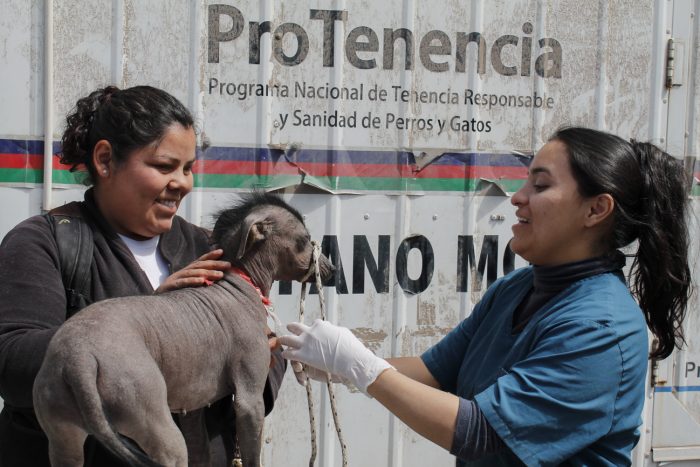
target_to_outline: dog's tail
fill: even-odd
[[[162,465],[152,460],[131,441],[115,431],[106,416],[96,384],[98,368],[98,363],[91,354],[80,363],[66,367],[65,372],[74,374],[67,374],[65,378],[66,382],[73,382],[70,386],[87,430],[91,434],[106,448],[131,466],[142,467],[163,467]]]

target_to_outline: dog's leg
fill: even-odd
[[[82,420],[81,415],[69,386],[61,378],[62,368],[56,365],[48,366],[44,365],[37,376],[33,390],[34,407],[37,418],[49,441],[49,452],[50,462],[53,467],[82,467],[84,462],[83,446],[88,434],[81,425]]]
[[[242,390],[237,390],[234,401],[234,407],[236,415],[236,430],[239,446],[244,467],[260,467],[260,454],[262,446],[261,442],[264,419],[264,401],[262,395],[262,390],[254,392],[242,387]]]
[[[154,371],[148,380],[141,378],[132,381],[135,390],[129,393],[129,397],[122,399],[119,407],[112,403],[111,408],[119,432],[135,441],[152,460],[164,466],[171,467],[188,467],[187,447],[183,436],[173,419],[167,403],[167,389],[162,376]]]
[[[83,447],[87,434],[84,430],[71,423],[67,423],[57,422],[51,426],[51,430],[47,434],[49,441],[49,454],[50,462],[52,467],[82,467],[84,463],[83,452]]]
[[[168,409],[167,413],[157,417],[157,419],[149,417],[148,421],[145,416],[141,422],[141,426],[138,427],[139,435],[134,435],[134,439],[148,455],[152,459],[163,466],[188,467],[188,461],[187,450],[184,438],[182,434],[173,420]]]

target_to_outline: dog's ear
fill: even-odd
[[[253,213],[246,218],[240,232],[241,232],[239,247],[236,258],[240,260],[246,253],[259,243],[265,240],[267,232],[266,216]]]

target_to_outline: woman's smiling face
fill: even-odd
[[[511,243],[511,250],[531,263],[537,265],[557,265],[589,258],[595,256],[589,230],[586,225],[586,217],[590,210],[590,201],[580,195],[577,183],[573,176],[566,147],[561,141],[553,140],[544,145],[535,156],[529,168],[528,178],[523,187],[512,196],[511,202],[516,208],[517,223],[512,226],[513,236]]]
[[[179,124],[173,124],[168,129],[161,140],[151,145],[138,149],[127,156],[126,161],[115,165],[113,161],[97,166],[99,181],[95,191],[97,203],[102,213],[115,230],[119,233],[136,239],[151,238],[170,230],[172,221],[183,198],[192,190],[193,184],[192,168],[196,153],[196,139],[193,127],[186,128]]]

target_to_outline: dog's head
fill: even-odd
[[[223,258],[245,268],[247,264],[254,262],[258,265],[269,269],[274,280],[314,280],[314,270],[313,249],[311,238],[300,213],[279,197],[269,193],[255,192],[245,196],[233,207],[220,212],[213,230],[212,239],[224,252]],[[322,281],[326,281],[332,276],[334,268],[326,256],[320,255],[318,262]]]

